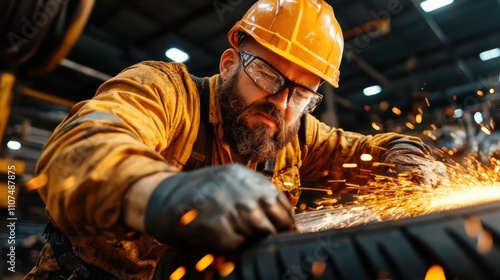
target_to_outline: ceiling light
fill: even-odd
[[[373,85],[375,86],[366,87],[368,88],[363,89],[363,94],[366,96],[370,96],[375,95],[381,92],[381,87],[377,85]]]
[[[479,56],[482,61],[484,61],[492,59],[500,56],[500,48],[494,48],[480,53]]]
[[[425,0],[427,1],[423,1],[420,5],[422,9],[426,12],[429,12],[438,9],[442,7],[450,4],[453,3],[453,0]]]
[[[474,119],[477,124],[479,124],[483,122],[483,116],[481,112],[478,112],[474,113]]]
[[[169,48],[165,53],[165,55],[173,61],[181,63],[186,61],[189,59],[189,55],[183,51],[179,49],[175,48]]]
[[[14,150],[19,150],[21,148],[21,144],[20,142],[11,140],[12,141],[8,141],[7,146],[9,149]]]
[[[455,109],[454,112],[453,117],[455,118],[459,118],[463,116],[463,110],[459,108],[460,109]]]

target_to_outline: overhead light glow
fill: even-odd
[[[483,116],[481,112],[476,112],[474,115],[474,119],[477,124],[479,124],[483,122]]]
[[[8,141],[7,146],[9,149],[14,150],[19,150],[21,148],[21,144],[20,142],[11,140],[12,141]]]
[[[453,3],[453,0],[425,0],[427,1],[423,1],[420,5],[422,9],[426,12],[430,12],[450,4]]]
[[[463,116],[463,110],[459,108],[460,109],[455,109],[453,117],[455,118],[459,118]]]
[[[494,48],[480,53],[479,56],[482,61],[486,61],[500,56],[500,48]]]
[[[368,87],[364,89],[363,90],[363,94],[366,96],[370,96],[375,95],[381,92],[381,87],[379,85],[375,85],[373,86]]]
[[[189,59],[189,55],[183,51],[179,49],[175,48],[169,48],[165,53],[166,56],[172,60],[176,62],[182,63],[188,60]]]

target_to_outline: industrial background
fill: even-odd
[[[173,61],[164,54],[169,48],[177,48],[190,56],[185,63],[193,75],[208,76],[217,73],[220,55],[229,45],[226,33],[254,2],[239,0],[140,0],[64,0],[3,0],[0,4],[0,142],[2,182],[6,181],[7,166],[16,164],[16,214],[18,218],[17,239],[23,241],[19,248],[20,271],[28,269],[36,257],[45,221],[43,205],[35,191],[29,189],[24,183],[34,176],[36,161],[51,132],[76,102],[92,97],[100,84],[126,67],[142,60]],[[326,123],[349,130],[369,134],[387,131],[395,131],[416,135],[454,156],[477,152],[479,141],[492,129],[484,115],[485,109],[500,89],[500,0],[456,0],[448,5],[433,11],[424,11],[419,0],[329,0],[343,29],[346,44],[340,72],[340,87],[335,89],[325,84],[319,91],[325,96],[323,102],[314,114]],[[8,210],[7,185],[3,183],[0,195],[2,218]],[[8,235],[2,227],[2,243]]]

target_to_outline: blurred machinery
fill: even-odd
[[[489,164],[491,156],[492,157],[500,160],[500,93],[496,92],[487,96],[486,101],[483,105],[483,118],[484,122],[481,130],[478,134],[476,140],[478,144],[478,158],[485,164]]]
[[[27,189],[25,183],[30,178],[26,174],[27,167],[25,161],[12,155],[9,149],[5,149],[7,142],[6,135],[18,141],[12,141],[12,149],[28,137],[35,139],[40,130],[32,127],[28,119],[20,120],[19,124],[7,130],[16,100],[34,99],[36,103],[45,100],[53,102],[57,100],[40,92],[32,91],[24,85],[25,78],[47,74],[57,67],[79,37],[86,23],[94,4],[94,0],[79,0],[63,1],[5,0],[0,2],[0,75],[0,206],[1,214],[0,249],[3,260],[5,256],[15,260],[10,264],[3,261],[0,266],[0,278],[22,276],[32,267],[45,240],[42,235],[45,224],[44,207],[37,193]],[[34,169],[33,165],[29,167],[30,171]],[[13,247],[15,254],[11,254]]]

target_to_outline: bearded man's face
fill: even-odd
[[[238,71],[226,79],[218,89],[218,96],[223,122],[224,141],[227,142],[232,152],[235,153],[245,160],[249,160],[255,162],[264,162],[275,157],[277,152],[293,139],[293,137],[297,134],[300,124],[299,118],[287,127],[285,120],[281,112],[270,102],[258,101],[251,104],[246,104],[245,99],[242,92],[238,90]],[[251,121],[256,116],[264,116],[269,120],[260,122]],[[274,123],[272,128],[268,122]]]

